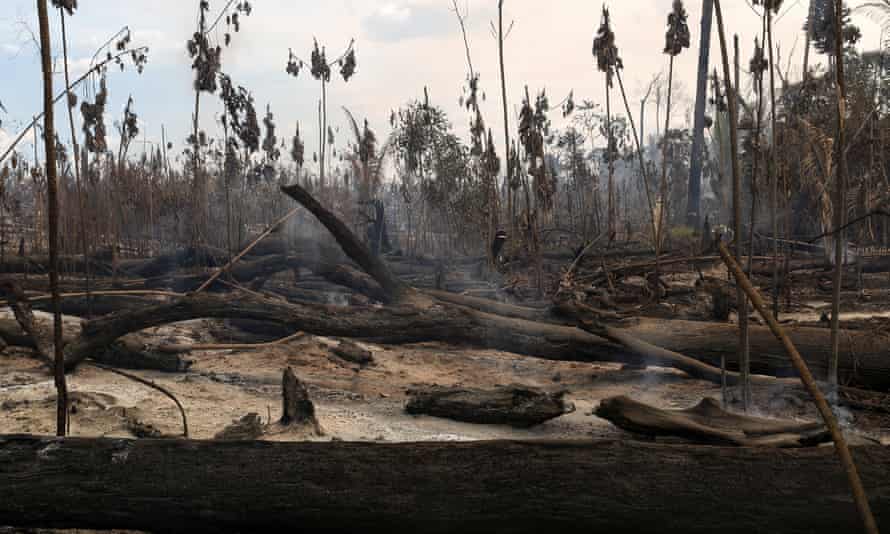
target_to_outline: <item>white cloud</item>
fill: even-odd
[[[387,2],[379,7],[376,11],[377,16],[395,22],[404,23],[411,17],[411,8],[407,6],[402,5],[392,2]]]

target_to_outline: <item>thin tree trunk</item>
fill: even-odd
[[[751,200],[748,235],[749,244],[748,249],[748,259],[746,267],[746,274],[750,275],[751,273],[754,250],[756,215],[758,203],[758,192],[757,183],[759,175],[761,156],[760,143],[762,130],[763,100],[763,86],[762,71],[755,74],[756,110],[754,140],[752,144],[753,158],[750,191]],[[766,34],[766,22],[764,13],[762,35],[765,42]]]
[[[91,274],[87,242],[84,202],[81,178],[80,151],[74,121],[72,107],[66,97],[66,104],[71,134],[71,139],[74,161],[74,170],[76,185],[76,192],[78,199],[78,213],[81,248],[85,263],[85,290],[87,294],[88,309],[90,308],[92,300],[90,296],[91,288]],[[66,95],[70,93],[71,89],[69,73],[68,52],[68,47],[64,8],[59,8],[61,24]]]
[[[515,233],[515,227],[513,213],[513,191],[511,185],[514,170],[512,167],[510,155],[510,142],[509,119],[506,86],[505,71],[504,48],[503,9],[504,0],[499,0],[498,9],[498,32],[500,72],[504,128],[505,158],[504,160],[506,168],[506,187],[508,198],[508,208],[510,220],[511,232]]]
[[[233,252],[231,216],[230,184],[231,176],[228,163],[229,153],[229,136],[227,123],[224,122],[224,140],[225,146],[224,151],[223,176],[225,183],[226,220],[226,228],[227,250],[230,260]],[[234,147],[231,154],[234,156]],[[232,162],[232,166],[234,163],[234,157]]]
[[[320,161],[320,181],[323,187],[325,182],[326,153],[327,135],[326,106],[326,83],[323,78],[321,82],[322,88],[322,99],[320,108],[321,120]]]
[[[608,133],[607,147],[608,167],[607,200],[607,228],[608,238],[610,243],[615,233],[615,217],[614,194],[614,156],[613,152],[614,146],[614,135],[611,118],[611,101],[610,97],[611,89],[607,78],[606,85],[606,125]]]
[[[836,172],[836,186],[834,202],[834,225],[838,230],[834,237],[835,249],[835,268],[833,277],[832,296],[831,339],[832,356],[829,366],[829,383],[832,389],[831,394],[834,399],[837,383],[839,344],[840,300],[843,272],[845,241],[845,233],[842,229],[845,221],[846,203],[846,176],[847,170],[845,121],[846,109],[846,90],[843,55],[843,37],[841,27],[835,30],[835,66],[837,98],[837,143],[839,160]],[[843,21],[843,1],[835,0],[835,21]]]
[[[322,102],[320,98],[317,103],[318,108],[317,113],[318,116],[317,121],[317,125],[319,136],[319,144],[318,155],[317,153],[319,167],[318,184],[320,198],[324,199],[324,186],[322,178],[323,169],[324,165],[322,161],[322,150],[324,142],[324,137],[322,122]]]
[[[201,185],[200,166],[199,122],[200,100],[200,90],[196,88],[195,93],[193,128],[193,166],[192,170],[193,174],[193,201],[194,219],[192,222],[192,244],[196,245],[202,242],[204,235],[201,222],[203,218],[203,208],[201,199],[203,190]]]
[[[774,317],[778,320],[779,314],[779,257],[778,226],[778,184],[779,168],[777,143],[776,104],[776,90],[773,40],[773,11],[767,8],[767,44],[769,52],[770,92],[771,140],[771,165],[769,165],[770,187],[770,214],[773,239],[773,254],[772,309]]]
[[[44,114],[44,138],[46,154],[46,170],[49,228],[49,253],[50,259],[49,278],[52,297],[54,354],[54,373],[57,392],[57,436],[65,436],[67,428],[67,387],[64,369],[64,357],[62,343],[62,323],[58,282],[58,204],[55,133],[54,127],[53,92],[51,54],[51,41],[46,0],[37,0],[40,31],[43,78]]]
[[[688,188],[686,223],[697,232],[701,226],[701,182],[705,140],[704,135],[708,87],[707,87],[713,14],[713,0],[703,0],[702,7],[701,30],[694,120],[693,133],[693,141],[690,164],[690,174]]]
[[[743,255],[742,237],[741,180],[741,171],[739,162],[738,143],[738,101],[729,64],[728,50],[720,0],[714,0],[722,58],[725,85],[730,117],[730,139],[731,159],[733,178],[733,205],[736,260],[740,262]],[[739,285],[737,291],[737,305],[740,335],[739,354],[742,393],[744,408],[748,408],[750,401],[750,367],[748,347],[747,316],[747,298],[742,289]],[[736,46],[735,63],[738,69],[738,46]]]
[[[644,185],[648,207],[652,236],[654,241],[656,234],[656,225],[654,207],[643,151],[629,105],[621,74],[621,69],[616,69],[615,73],[617,78],[624,105],[631,128],[633,137],[636,143],[641,175]]]
[[[661,248],[664,241],[665,213],[668,208],[667,194],[668,194],[667,178],[668,168],[668,139],[671,113],[672,95],[672,82],[674,66],[674,56],[670,55],[669,68],[666,109],[665,124],[664,133],[662,139],[662,173],[660,186],[661,206],[659,210],[655,248],[655,284],[654,286],[656,298],[660,301],[660,258]]]

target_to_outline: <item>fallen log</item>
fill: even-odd
[[[90,298],[84,297],[61,298],[61,312],[65,315],[80,317],[86,317],[90,315],[99,316],[150,305],[158,300],[147,299],[143,296],[136,296],[117,295],[113,296],[94,296]],[[47,300],[33,301],[33,309],[49,312],[51,302]]]
[[[668,445],[629,441],[416,443],[390,444],[337,442],[235,442],[66,438],[0,436],[0,485],[5,491],[0,503],[0,524],[9,526],[192,532],[303,531],[354,532],[366,530],[428,532],[636,532],[729,533],[774,532],[788,533],[857,532],[860,523],[832,448],[786,449]],[[880,525],[890,525],[890,449],[878,446],[853,448]]]
[[[25,273],[40,274],[47,273],[49,269],[49,260],[45,255],[35,257],[6,257],[0,265],[0,273],[7,274],[21,274]],[[91,272],[95,275],[105,275],[110,276],[113,272],[112,268],[106,263],[92,259],[87,263],[82,256],[63,256],[58,259],[61,273],[85,273],[88,265]]]
[[[697,443],[744,446],[777,447],[794,447],[813,446],[832,439],[822,423],[803,423],[780,421],[729,413],[723,410],[715,400],[707,398],[694,407],[684,410],[665,410],[636,401],[625,396],[603,399],[595,411],[596,415],[627,431],[652,437],[663,436],[681,437]]]
[[[735,325],[710,322],[646,319],[641,319],[637,323],[621,330],[627,334],[654,345],[679,353],[685,354],[713,365],[719,365],[721,357],[725,358],[729,367],[734,369],[738,367],[737,353],[738,331]],[[878,391],[890,391],[890,337],[883,333],[860,330],[842,330],[840,334],[839,370],[840,382]],[[765,326],[749,325],[751,368],[754,373],[784,377],[797,376],[782,346]],[[789,325],[784,328],[816,377],[825,377],[831,350],[829,329]]]
[[[92,355],[92,359],[97,362],[112,366],[137,370],[155,370],[174,373],[187,371],[193,362],[177,354],[165,354],[157,352],[130,338],[124,337],[113,343],[103,350],[97,351]],[[7,346],[23,347],[33,349],[37,348],[32,337],[24,332],[16,321],[11,319],[0,319],[0,341]],[[78,339],[76,334],[67,329],[64,331],[63,343],[68,344]],[[38,321],[46,332],[49,327],[48,321]]]
[[[124,338],[111,345],[108,349],[93,354],[91,360],[110,366],[135,370],[154,370],[171,373],[186,372],[194,362],[178,354],[154,350],[130,339]]]
[[[574,411],[574,405],[564,401],[565,391],[551,393],[539,389],[515,385],[486,390],[474,388],[431,386],[411,389],[407,392],[410,398],[405,409],[407,413],[415,415],[427,415],[471,423],[507,425],[522,428],[532,427]]]
[[[180,268],[201,267],[217,267],[226,263],[228,255],[225,251],[207,246],[192,246],[139,262],[130,263],[126,272],[134,276],[145,278],[159,277],[173,272]]]
[[[289,270],[295,266],[287,255],[271,255],[248,261],[243,261],[236,264],[225,273],[235,281],[242,284],[250,282],[258,278],[265,278],[283,271]],[[208,274],[201,273],[175,276],[166,275],[147,279],[145,283],[145,288],[168,288],[178,292],[189,292],[197,289],[208,280]],[[217,291],[230,289],[220,281],[215,279],[208,285],[209,289]]]

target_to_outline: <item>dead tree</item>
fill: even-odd
[[[49,220],[48,228],[49,253],[50,257],[49,274],[50,287],[54,320],[53,325],[53,355],[55,384],[57,392],[57,435],[65,436],[67,425],[67,387],[64,369],[64,357],[62,343],[62,319],[60,310],[58,270],[59,228],[59,216],[56,147],[56,139],[54,125],[52,65],[52,56],[47,0],[37,0],[40,35],[40,44],[43,75],[44,117],[44,135],[46,158],[47,195]]]

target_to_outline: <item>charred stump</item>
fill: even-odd
[[[311,425],[318,429],[319,427],[315,414],[315,409],[305,385],[297,378],[291,367],[289,367],[283,371],[282,386],[282,415],[279,422],[283,426],[294,425]]]

